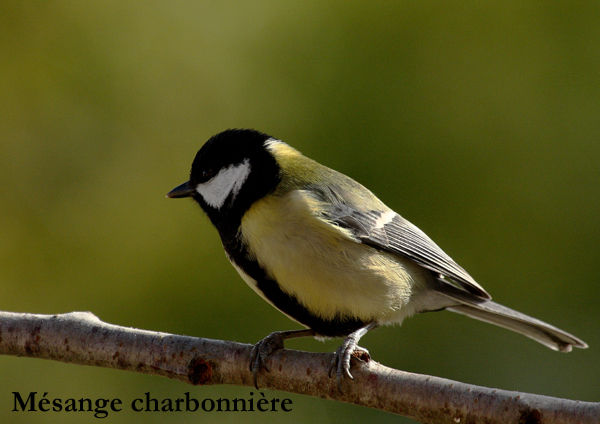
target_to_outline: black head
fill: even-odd
[[[234,224],[236,229],[244,213],[254,202],[274,190],[280,180],[279,167],[274,158],[265,146],[265,142],[273,137],[257,131],[246,129],[229,129],[210,138],[197,153],[193,162],[189,180],[167,193],[170,198],[192,197],[199,203],[216,227],[220,230],[225,226],[230,227]]]

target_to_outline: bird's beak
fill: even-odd
[[[169,192],[166,196],[169,198],[179,198],[190,197],[194,191],[194,188],[190,185],[189,181],[186,181],[186,182],[176,187]]]

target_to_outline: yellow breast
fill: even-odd
[[[416,284],[424,280],[424,270],[411,262],[364,245],[355,240],[347,230],[333,225],[318,217],[315,212],[318,208],[317,200],[303,190],[294,190],[280,196],[269,196],[255,203],[245,214],[241,226],[241,233],[251,253],[268,275],[278,282],[283,291],[294,296],[313,313],[323,318],[333,318],[337,315],[358,317],[366,321],[372,320],[383,321],[392,320],[399,321],[398,316],[407,313],[402,308],[407,304]]]

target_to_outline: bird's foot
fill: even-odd
[[[369,330],[377,327],[377,323],[372,322],[348,335],[339,348],[334,353],[329,370],[329,377],[332,378],[335,372],[338,390],[338,391],[342,393],[341,386],[344,376],[353,379],[352,375],[350,372],[351,358],[352,356],[367,363],[370,359],[369,351],[357,345],[359,341]]]
[[[334,353],[334,355],[330,364],[329,373],[329,377],[332,378],[335,372],[338,390],[341,392],[341,383],[345,377],[352,379],[354,378],[350,372],[351,358],[354,357],[365,362],[370,361],[370,355],[368,350],[357,345],[357,342],[350,337],[348,337]]]
[[[265,369],[268,373],[270,370],[266,364],[266,360],[271,354],[280,349],[283,349],[284,345],[284,338],[280,332],[273,332],[255,344],[251,351],[249,368],[253,375],[254,385],[258,390],[257,378],[260,370]]]
[[[257,380],[259,372],[264,369],[268,372],[270,371],[266,363],[267,358],[276,351],[284,348],[284,340],[291,338],[309,336],[313,336],[314,332],[311,330],[291,330],[289,331],[281,331],[273,332],[255,344],[251,350],[249,368],[252,373],[255,387],[258,389],[258,385]]]

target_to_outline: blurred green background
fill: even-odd
[[[249,290],[226,261],[215,230],[193,202],[165,200],[165,192],[186,179],[194,153],[210,135],[230,127],[253,127],[281,138],[312,157],[355,178],[376,192],[386,203],[422,228],[494,295],[495,300],[560,326],[590,343],[590,349],[561,355],[513,333],[446,312],[419,315],[398,328],[377,329],[362,340],[376,360],[393,367],[482,385],[592,401],[600,400],[599,276],[600,204],[600,10],[599,2],[370,2],[318,1],[191,2],[73,1],[35,2],[3,1],[0,5],[0,191],[0,310],[47,313],[89,310],[108,322],[162,331],[253,343],[273,330],[299,328]],[[21,423],[94,420],[88,415],[12,414],[12,391],[46,391],[60,397],[100,396],[130,399],[149,391],[157,397],[177,397],[190,390],[195,397],[249,396],[249,387],[193,387],[159,377],[3,355],[0,359],[0,420]],[[289,414],[144,414],[146,422],[255,422],[369,420],[373,422],[411,422],[385,413],[319,399],[292,395],[295,410]],[[333,351],[340,341],[297,340],[287,346],[316,351]],[[108,419],[116,423],[141,418],[121,413]]]

